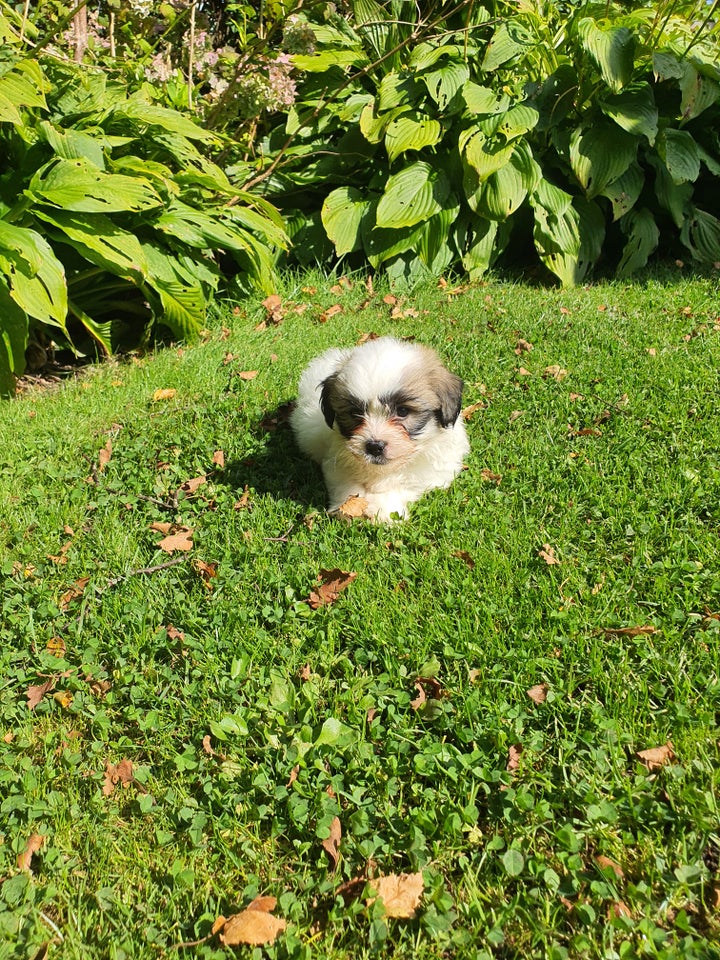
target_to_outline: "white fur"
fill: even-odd
[[[291,425],[301,450],[321,465],[329,495],[331,512],[335,511],[353,495],[367,500],[365,515],[378,522],[390,522],[395,514],[405,519],[410,504],[431,488],[447,488],[460,471],[469,445],[462,416],[444,428],[433,415],[417,435],[411,436],[394,420],[379,399],[397,391],[404,381],[416,384],[425,370],[447,374],[434,353],[427,348],[389,338],[378,338],[353,349],[332,349],[315,358],[304,371],[300,379],[297,405],[291,416]],[[362,401],[365,408],[364,419],[350,438],[343,436],[336,421],[330,429],[321,410],[322,388],[327,378],[338,373],[343,397],[353,397]],[[370,462],[364,454],[366,439],[380,436],[387,444],[389,461],[381,464]]]

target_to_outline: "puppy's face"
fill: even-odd
[[[353,352],[343,366],[324,381],[321,394],[321,404],[325,420],[331,428],[335,425],[347,442],[348,449],[363,462],[380,466],[400,465],[410,460],[427,440],[453,424],[459,416],[463,385],[462,380],[444,368],[434,352],[426,348],[404,344],[385,353],[360,349]]]

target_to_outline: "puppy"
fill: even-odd
[[[435,352],[426,347],[386,337],[368,341],[355,349],[331,349],[312,360],[300,378],[298,402],[290,420],[300,450],[321,464],[330,500],[330,512],[336,511],[353,495],[365,500],[364,515],[375,521],[386,522],[407,516],[409,505],[430,489],[448,487],[460,470],[469,445],[463,421],[460,415],[463,381],[444,367]]]

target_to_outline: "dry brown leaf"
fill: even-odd
[[[178,489],[187,494],[192,494],[201,486],[207,482],[207,475],[202,475],[185,481]]]
[[[508,753],[508,758],[506,766],[507,771],[514,774],[519,769],[520,763],[520,758],[523,752],[523,748],[521,744],[517,743],[510,746]]]
[[[165,552],[170,553],[177,551],[187,551],[191,550],[193,546],[192,539],[193,531],[188,527],[158,522],[152,524],[150,529],[167,534],[156,546]]]
[[[644,635],[652,635],[659,631],[655,626],[649,625],[643,625],[641,626],[636,626],[620,628],[601,628],[604,634],[614,636],[627,636],[634,637]]]
[[[568,371],[562,368],[558,365],[552,365],[545,368],[542,375],[547,378],[551,378],[559,382],[563,380],[568,375]]]
[[[46,648],[46,652],[51,655],[60,658],[64,657],[66,652],[66,645],[64,640],[60,637],[54,636],[49,639]]]
[[[360,496],[356,495],[352,495],[342,504],[338,507],[337,512],[344,517],[352,519],[363,517],[369,505],[367,500]]]
[[[279,295],[275,294],[269,296],[262,302],[267,312],[267,322],[276,325],[280,323],[284,317],[284,311],[282,305],[282,301]]]
[[[410,705],[412,709],[417,711],[425,704],[427,697],[423,685],[418,681],[415,682],[415,687],[418,691],[418,696],[413,700],[411,700]]]
[[[459,550],[455,551],[454,550],[452,555],[463,562],[472,570],[475,566],[475,562],[469,552],[465,550]]]
[[[300,765],[296,765],[292,768],[286,787],[290,787],[297,779],[300,769]]]
[[[529,698],[536,704],[543,704],[546,700],[547,694],[549,687],[547,683],[542,683],[532,687],[526,691]]]
[[[203,750],[207,755],[211,756],[215,756],[215,751],[211,744],[211,739],[209,735],[205,735],[202,740],[202,746]]]
[[[461,415],[464,420],[468,420],[478,411],[486,408],[487,404],[483,401],[478,401],[464,408]]]
[[[343,307],[339,304],[334,304],[321,313],[319,317],[319,322],[325,323],[331,318],[339,313],[343,312]]]
[[[371,905],[377,899],[382,900],[387,917],[402,918],[414,918],[423,893],[424,885],[423,876],[421,872],[411,874],[387,875],[378,877],[370,881],[371,888],[376,892],[377,896],[368,899],[367,904]]]
[[[59,601],[59,606],[61,610],[65,611],[72,602],[82,596],[91,577],[82,577],[75,581],[72,587],[67,590],[61,597]]]
[[[480,472],[481,479],[487,482],[491,482],[497,485],[501,483],[502,479],[502,475],[493,472],[488,468],[483,468]]]
[[[528,341],[524,339],[518,339],[516,344],[515,353],[520,356],[523,352],[529,352],[533,350],[533,344]]]
[[[26,847],[17,857],[17,867],[21,870],[32,872],[31,863],[33,855],[41,849],[45,841],[45,837],[33,832],[28,839]]]
[[[157,389],[153,394],[152,398],[153,402],[158,402],[173,399],[176,395],[178,391],[174,388],[164,388],[160,389]]]
[[[117,765],[113,765],[108,762],[106,764],[102,793],[106,796],[112,795],[118,785],[125,789],[133,782],[134,778],[132,761],[128,759],[122,759]]]
[[[636,755],[651,773],[660,769],[665,765],[672,762],[676,757],[672,743],[669,740],[665,745],[638,751]]]
[[[321,570],[318,576],[320,584],[310,595],[307,601],[312,610],[334,603],[339,595],[358,575],[354,572],[346,572],[335,568],[330,570]]]
[[[322,846],[330,858],[331,862],[331,869],[335,870],[339,860],[339,853],[342,834],[341,820],[336,816],[331,823],[329,836],[322,841]]]
[[[171,623],[165,627],[167,635],[169,640],[178,641],[181,643],[184,641],[184,632],[175,627]]]
[[[709,895],[709,905],[713,911],[720,912],[720,882],[713,883],[713,885]]]
[[[233,504],[233,510],[242,510],[247,509],[250,503],[250,494],[249,487],[246,485],[243,493],[238,501]]]
[[[72,541],[66,541],[60,548],[58,555],[47,555],[47,559],[58,565],[66,564],[68,561],[66,554],[72,545]]]
[[[517,371],[518,376],[523,377],[529,377],[533,375],[531,371],[521,366]]]
[[[538,552],[538,556],[545,561],[546,565],[556,565],[560,564],[560,560],[556,557],[554,548],[548,544],[544,544],[542,549]]]
[[[629,918],[633,915],[630,909],[624,902],[618,901],[610,904],[608,908],[608,916],[611,918]]]
[[[309,664],[305,664],[300,670],[298,676],[304,683],[310,680],[312,676],[311,668]]]
[[[525,411],[519,410],[515,410],[511,412],[511,413],[508,419],[509,423],[512,423],[524,415]]]
[[[225,456],[224,451],[220,449],[215,451],[212,458],[212,464],[220,468],[220,469],[224,469],[225,465]]]
[[[110,461],[112,454],[113,447],[112,443],[112,439],[109,438],[103,448],[99,451],[98,458],[98,464],[97,469],[99,473],[103,472]]]
[[[283,919],[274,917],[272,913],[276,905],[276,897],[258,897],[243,911],[228,918],[222,926],[219,938],[224,945],[233,946],[242,944],[257,945],[263,945],[274,941],[279,933],[286,928],[286,923]]]
[[[217,577],[217,573],[218,563],[208,563],[200,559],[194,559],[193,564],[194,568],[199,574],[204,584],[208,589],[212,589],[212,580]]]
[[[255,379],[258,375],[259,371],[257,370],[250,370],[246,371],[241,371],[237,372],[237,376],[244,381],[250,381]]]
[[[624,873],[621,867],[615,862],[603,854],[595,856],[595,861],[601,870],[611,869],[618,879],[624,879]]]

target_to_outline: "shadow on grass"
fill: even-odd
[[[296,444],[288,420],[293,404],[285,403],[272,410],[264,413],[252,427],[251,432],[261,440],[262,448],[244,459],[227,462],[224,474],[224,481],[241,495],[246,486],[258,493],[267,493],[277,500],[293,500],[305,513],[309,510],[323,510],[326,506],[326,494],[320,467],[301,453]]]

